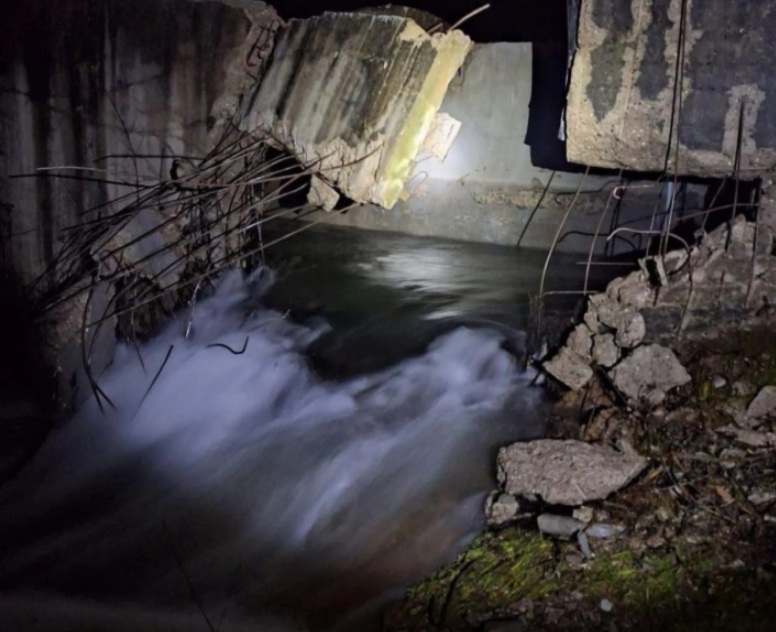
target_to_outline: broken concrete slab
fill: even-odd
[[[543,368],[551,375],[564,384],[573,390],[578,390],[584,387],[593,377],[593,371],[590,365],[590,360],[583,358],[568,347],[564,346],[557,355],[543,364]]]
[[[330,211],[334,209],[339,201],[340,197],[336,190],[330,186],[319,177],[313,176],[310,183],[310,189],[307,196],[308,202],[314,206],[321,208],[326,211]]]
[[[579,324],[570,334],[566,345],[575,353],[588,362],[592,359],[592,351],[593,341],[591,331],[583,324]]]
[[[645,345],[635,349],[630,355],[615,366],[611,373],[611,377],[616,388],[633,403],[645,403],[649,405],[656,406],[663,402],[668,392],[691,381],[691,377],[674,353],[670,349],[657,345]]]
[[[580,0],[577,39],[566,110],[568,160],[588,165],[644,171],[668,171],[691,175],[729,175],[732,171],[738,143],[742,146],[740,174],[755,176],[776,166],[776,134],[770,122],[776,114],[776,95],[768,77],[769,62],[776,50],[770,31],[773,9],[770,0],[750,0],[743,11],[742,5],[721,0],[648,0],[636,3],[610,0]],[[677,98],[677,84],[681,91],[681,99]],[[680,47],[680,33],[685,34]]]
[[[267,134],[354,201],[372,203],[390,209],[399,198],[416,156],[431,127],[449,84],[471,48],[471,39],[457,30],[430,36],[414,21],[405,17],[364,13],[326,13],[306,20],[291,20],[278,39],[270,66],[264,79],[246,100],[241,128],[253,134]]]
[[[647,460],[640,456],[619,453],[610,448],[571,440],[541,440],[528,443],[514,444],[500,450],[498,457],[498,479],[506,492],[515,496],[539,495],[546,503],[571,506],[581,505],[588,501],[605,498],[629,483],[647,466]]]
[[[595,363],[605,368],[609,368],[616,364],[620,356],[620,350],[615,342],[614,336],[609,333],[604,334],[598,334],[594,336],[593,343],[592,357]]]

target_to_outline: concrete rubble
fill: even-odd
[[[336,190],[330,186],[319,177],[313,176],[311,179],[310,188],[307,197],[309,203],[326,211],[332,211],[336,206],[339,201],[340,197]]]
[[[768,420],[776,418],[776,386],[769,385],[762,388],[748,406],[745,415],[744,423],[748,426],[756,427]]]
[[[610,448],[577,441],[538,440],[533,442],[513,444],[500,450],[497,461],[499,482],[506,493],[515,496],[538,496],[547,504],[572,506],[581,505],[591,500],[602,499],[625,486],[643,471],[647,464],[647,460],[637,455],[620,453]]]
[[[612,381],[618,391],[627,397],[629,401],[637,403],[645,403],[654,407],[662,403],[668,392],[691,381],[690,375],[670,349],[655,344],[641,346],[611,370]]]
[[[608,375],[613,385],[633,404],[659,405],[669,392],[690,382],[690,377],[670,348],[679,336],[685,340],[708,336],[720,326],[735,326],[744,319],[755,317],[766,306],[776,303],[776,266],[772,265],[773,237],[766,212],[760,228],[740,215],[729,225],[724,224],[702,238],[696,247],[667,253],[664,258],[651,257],[640,260],[640,270],[612,281],[605,292],[591,296],[581,323],[569,334],[566,344],[543,365],[544,370],[573,391],[583,389],[594,376],[596,367]],[[773,408],[774,395],[766,391],[756,408]]]
[[[715,341],[720,331],[759,318],[761,304],[776,302],[776,278],[772,278],[773,236],[767,197],[758,228],[741,216],[703,236],[697,246],[640,261],[640,270],[611,282],[604,292],[589,296],[586,310],[555,354],[541,364],[545,371],[571,390],[571,401],[589,400],[584,432],[579,435],[562,433],[550,439],[512,445],[501,450],[498,457],[499,490],[492,494],[485,508],[489,526],[501,528],[531,515],[531,502],[577,507],[573,516],[544,511],[537,516],[537,529],[546,535],[564,538],[576,536],[579,549],[589,558],[588,537],[597,537],[591,510],[582,513],[579,506],[622,490],[647,467],[647,461],[633,446],[645,449],[634,421],[656,414],[670,427],[680,429],[695,420],[693,409],[683,406],[666,414],[664,406],[671,408],[670,394],[693,383],[693,375],[678,357],[682,352],[676,341]],[[776,385],[754,388],[743,380],[734,380],[715,370],[706,384],[693,384],[703,399],[713,390],[733,393],[732,400],[719,399],[716,409],[735,422],[717,426],[715,435],[729,442],[720,457],[723,467],[734,467],[747,456],[776,448]],[[750,492],[757,502],[771,502],[769,489]],[[616,533],[607,527],[600,532],[605,535]],[[522,499],[529,503],[521,514]]]

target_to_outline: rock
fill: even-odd
[[[625,531],[625,527],[619,525],[615,525],[597,522],[597,523],[592,524],[585,529],[585,533],[590,537],[596,539],[611,539],[619,536]]]
[[[727,384],[728,383],[726,379],[722,376],[718,375],[716,375],[713,380],[712,383],[715,389],[719,389],[724,388]]]
[[[748,501],[757,506],[762,505],[767,505],[776,502],[776,492],[763,488],[754,488],[748,496]]]
[[[580,550],[585,558],[589,559],[593,557],[593,554],[589,542],[588,538],[584,531],[580,531],[577,536],[577,542],[579,546]]]
[[[776,417],[776,386],[765,386],[759,391],[746,410],[746,419],[756,424],[761,423],[769,418]]]
[[[627,308],[618,314],[617,319],[617,329],[615,339],[616,344],[622,348],[629,349],[635,347],[642,342],[646,334],[646,325],[643,317],[639,312],[632,308]]]
[[[571,440],[539,440],[531,442],[514,444],[500,450],[498,457],[498,479],[507,493],[517,496],[528,494],[538,494],[546,503],[573,506],[581,505],[591,500],[602,499],[631,482],[647,466],[647,460],[639,456],[621,454],[610,448]]]
[[[557,537],[570,537],[581,530],[584,525],[584,523],[572,517],[543,513],[537,517],[537,525],[540,531],[544,534]]]
[[[314,206],[319,207],[328,212],[333,210],[339,201],[340,197],[337,191],[317,176],[312,176],[310,183],[310,188],[307,197],[307,201]]]
[[[592,508],[583,506],[584,507],[579,507],[573,510],[572,515],[575,519],[580,521],[584,523],[588,523],[592,522],[594,516],[594,512]]]
[[[749,448],[769,448],[776,447],[776,433],[760,432],[735,426],[725,426],[716,430],[716,432],[725,436],[732,438],[742,445]]]
[[[616,364],[620,356],[620,350],[615,342],[615,337],[609,333],[595,335],[593,340],[592,359],[601,367],[609,368]]]
[[[606,293],[612,300],[618,301],[621,305],[634,307],[640,309],[651,305],[654,301],[654,291],[650,286],[647,275],[642,271],[636,271],[626,276],[615,279],[607,286]]]
[[[563,347],[557,355],[543,365],[544,369],[551,375],[573,390],[579,390],[587,384],[593,376],[593,371],[588,362],[580,356],[567,347]]]
[[[590,297],[588,310],[593,312],[598,322],[606,327],[613,329],[617,329],[618,318],[621,308],[616,301],[605,294],[597,294]]]
[[[612,380],[619,391],[632,401],[637,402],[644,401],[655,407],[664,401],[667,392],[674,388],[681,386],[690,382],[692,378],[676,357],[672,351],[662,346],[653,344],[636,348],[631,355],[619,363],[611,373]]]
[[[486,501],[485,510],[487,524],[490,526],[501,526],[515,519],[520,509],[519,501],[514,497],[508,494],[493,492]]]
[[[750,383],[744,380],[740,380],[733,383],[732,387],[733,395],[740,397],[750,396],[755,393],[756,387]]]
[[[601,324],[594,309],[588,307],[583,316],[583,321],[587,326],[589,330],[595,334],[605,332],[606,328]]]
[[[592,354],[593,342],[592,333],[585,324],[579,324],[572,332],[569,336],[566,346],[588,363],[592,360]]]
[[[573,567],[578,567],[585,563],[586,558],[578,553],[572,553],[565,556],[565,559],[568,564]]]

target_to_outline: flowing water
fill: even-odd
[[[327,229],[311,232],[278,248],[271,264],[246,279],[236,270],[221,277],[214,293],[174,319],[138,353],[132,347],[118,347],[114,363],[99,383],[117,407],[101,413],[93,399],[55,431],[31,464],[12,483],[0,489],[0,630],[215,630],[372,629],[383,601],[399,595],[403,586],[453,557],[482,527],[482,504],[492,484],[493,458],[499,445],[541,434],[544,401],[519,362],[527,312],[526,293],[536,288],[543,258],[506,249],[404,237]],[[579,269],[567,264],[557,286],[578,284]]]

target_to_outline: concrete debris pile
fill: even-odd
[[[671,432],[679,432],[689,424],[700,424],[695,409],[681,402],[697,397],[704,401],[726,389],[737,398],[717,402],[707,408],[714,417],[715,436],[753,454],[776,450],[776,384],[761,386],[751,393],[723,369],[684,365],[679,357],[690,358],[685,343],[710,340],[731,325],[737,327],[769,317],[760,307],[776,300],[776,270],[772,264],[773,240],[769,222],[758,226],[740,217],[705,236],[696,247],[642,260],[639,271],[611,282],[605,292],[591,296],[581,321],[571,330],[564,345],[542,365],[544,370],[569,389],[555,411],[576,418],[549,439],[503,447],[498,456],[498,489],[488,498],[485,509],[488,526],[499,529],[527,520],[543,534],[565,538],[575,536],[582,554],[589,557],[588,537],[614,537],[623,534],[624,528],[593,521],[585,505],[606,501],[612,494],[622,491],[647,470],[651,460],[637,452],[660,459],[663,455],[653,453],[653,437],[645,441],[644,428],[667,424]],[[682,389],[683,398],[670,397]],[[720,450],[703,445],[711,454]],[[697,376],[711,374],[710,381]]]
[[[611,282],[605,292],[591,296],[582,323],[577,325],[556,355],[543,364],[544,370],[572,390],[579,390],[588,385],[597,370],[633,405],[659,406],[671,390],[689,383],[690,377],[670,347],[678,341],[702,337],[724,325],[739,326],[743,320],[759,317],[776,301],[776,268],[773,255],[773,234],[766,215],[760,226],[740,216],[704,236],[698,246],[640,260],[640,270]]]
[[[624,527],[592,522],[593,514],[584,504],[591,501],[604,499],[627,485],[647,467],[648,461],[634,452],[624,453],[602,445],[595,445],[579,441],[539,440],[531,442],[515,444],[501,449],[497,459],[500,489],[488,497],[485,508],[487,523],[492,527],[499,527],[513,523],[523,517],[532,517],[537,507],[544,510],[535,518],[539,531],[550,536],[570,538],[576,536],[580,548],[586,557],[592,556],[587,538],[606,539],[622,534]],[[562,506],[576,508],[572,516],[562,515],[556,511]],[[547,510],[547,506],[554,506],[557,510]]]

